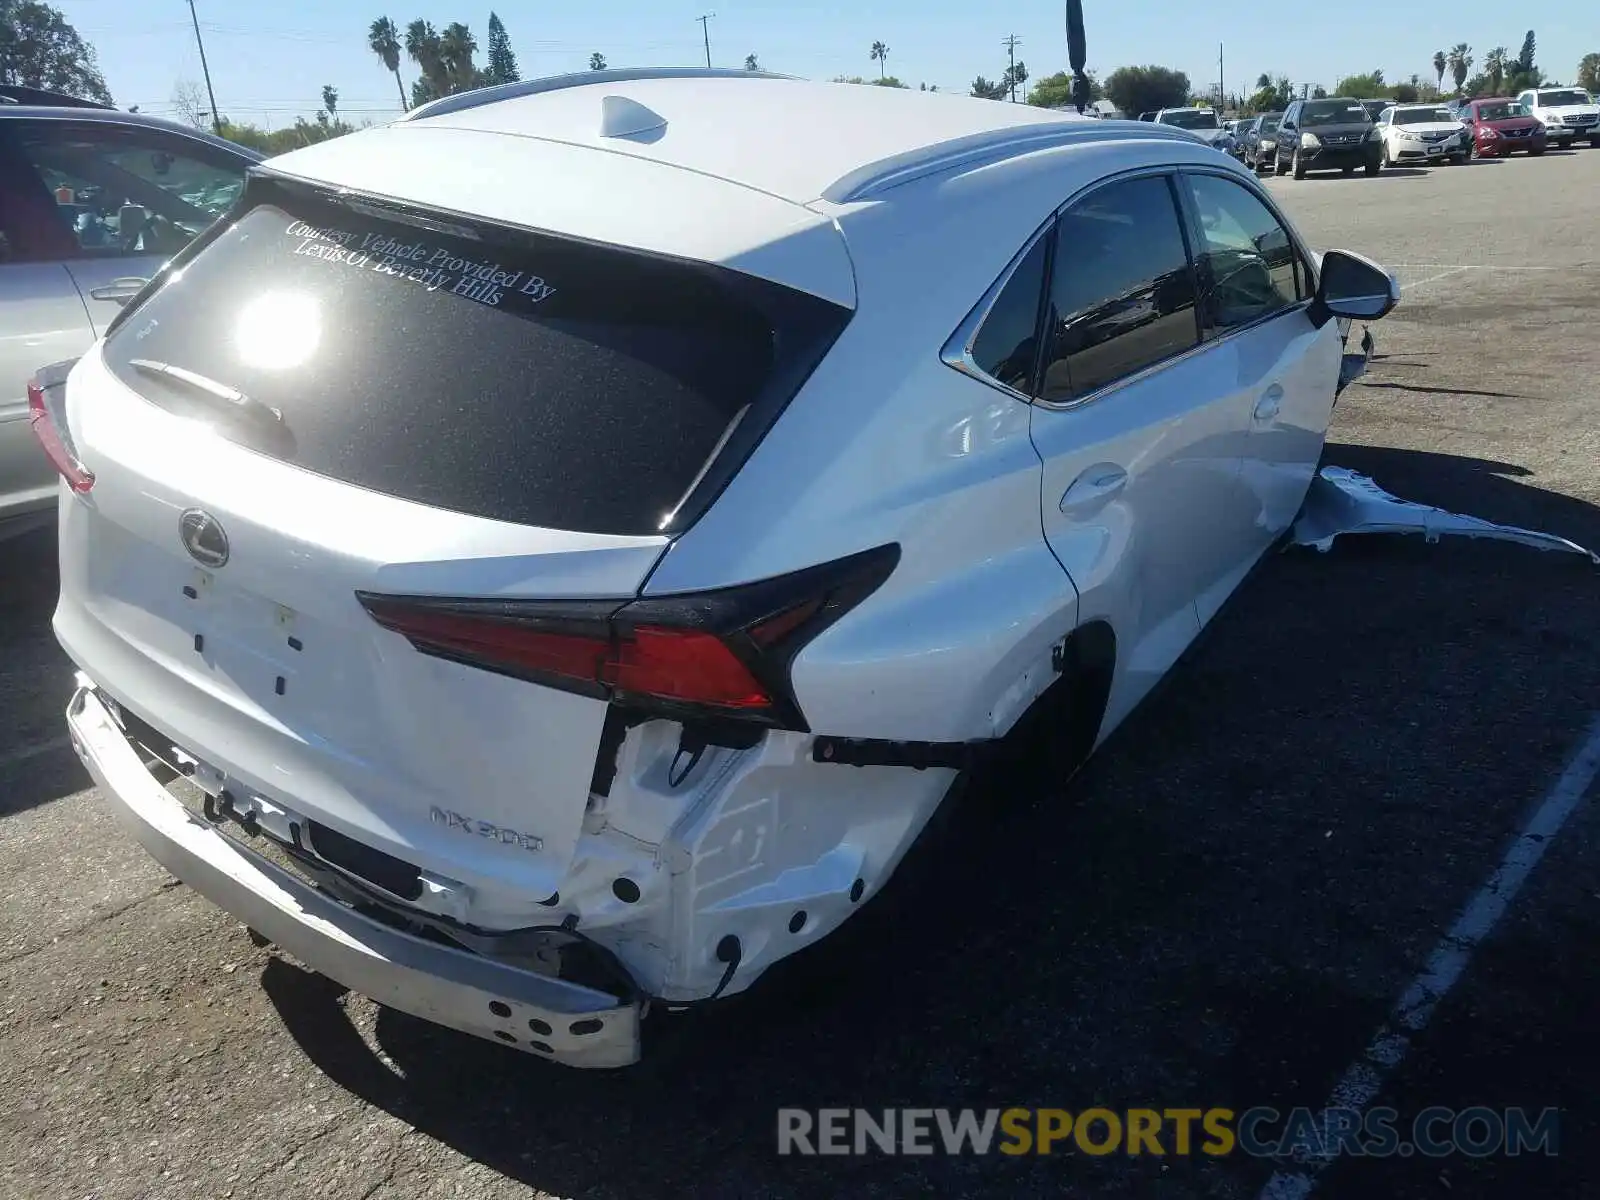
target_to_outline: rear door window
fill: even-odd
[[[1198,344],[1195,285],[1171,184],[1167,176],[1146,176],[1104,186],[1070,208],[1059,219],[1049,298],[1047,360],[1040,396],[1047,401],[1064,402],[1079,398]]]
[[[114,328],[104,351],[111,370],[153,403],[217,425],[221,435],[316,474],[444,509],[541,527],[623,534],[658,533],[725,446],[739,444],[738,430],[769,425],[849,315],[832,304],[722,269],[366,201],[259,180],[247,210]],[[219,404],[205,384],[244,395],[247,405]],[[200,378],[200,385],[163,370],[165,365]]]

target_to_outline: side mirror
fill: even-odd
[[[1371,260],[1349,251],[1329,250],[1323,256],[1314,308],[1335,317],[1371,321],[1381,319],[1393,309],[1400,299],[1399,283],[1389,272]]]

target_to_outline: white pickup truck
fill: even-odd
[[[1575,88],[1543,88],[1524,91],[1517,98],[1519,104],[1531,115],[1543,123],[1550,141],[1560,148],[1569,148],[1578,138],[1587,138],[1591,147],[1600,148],[1600,107],[1586,90]]]

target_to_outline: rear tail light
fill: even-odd
[[[899,560],[899,546],[889,545],[807,570],[729,589],[631,601],[509,601],[358,594],[359,601],[377,623],[405,637],[419,652],[605,700],[624,708],[679,719],[729,718],[768,726],[803,730],[807,728],[790,686],[789,666],[803,647],[882,584]]]
[[[93,488],[94,476],[78,458],[66,426],[64,411],[59,400],[64,394],[65,370],[46,368],[28,382],[27,391],[31,427],[45,454],[74,493],[86,493]]]

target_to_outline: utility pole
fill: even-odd
[[[211,110],[211,115],[214,133],[220,136],[222,132],[220,118],[217,108],[195,8],[194,0],[188,0],[194,30],[196,37]]]
[[[713,12],[698,17],[697,20],[702,24],[703,36],[705,48],[706,67],[709,69],[712,65],[709,45],[708,20],[717,15]]]
[[[1223,64],[1223,44],[1219,41],[1219,86],[1218,109],[1219,114],[1226,112],[1227,105]]]
[[[1015,56],[1015,48],[1022,40],[1012,33],[1002,43],[1008,50],[1010,65],[1007,78],[1010,86],[1010,101],[1016,103]]]

